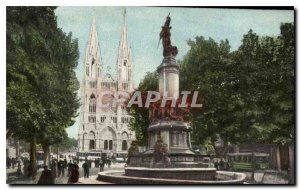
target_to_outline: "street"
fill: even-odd
[[[34,181],[27,178],[28,179],[22,178],[17,178],[14,176],[10,176],[7,181],[7,184],[37,184],[38,181],[42,172],[42,169],[38,170],[36,178]],[[109,169],[106,165],[104,168],[104,171],[112,170],[116,170],[123,169],[124,167],[124,163],[112,163],[111,167]],[[59,177],[56,178],[56,183],[54,184],[67,184],[68,178],[67,174],[67,170],[65,170],[65,175],[62,177],[63,176]],[[92,167],[91,169],[90,167],[90,171],[89,175],[92,176],[96,176],[100,170],[100,168],[98,168]],[[79,178],[83,178],[84,176],[83,168],[81,166],[82,164],[78,166],[80,166],[79,173],[80,173]],[[95,179],[90,179],[89,182],[94,183]]]

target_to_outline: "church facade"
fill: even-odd
[[[102,62],[100,48],[97,33],[95,18],[93,20],[85,54],[84,66],[85,73],[81,85],[81,99],[80,122],[78,137],[78,144],[79,152],[99,152],[112,154],[115,153],[127,153],[130,144],[135,138],[134,132],[129,129],[129,124],[131,117],[121,105],[114,107],[110,106],[105,108],[98,106],[101,103],[110,102],[113,97],[112,95],[106,95],[102,97],[101,92],[108,91],[113,94],[117,91],[133,92],[133,70],[131,54],[131,50],[128,43],[128,38],[126,18],[126,11],[124,14],[124,24],[119,45],[118,56],[116,64],[116,70],[117,74],[115,79],[108,73],[104,74],[101,69]]]

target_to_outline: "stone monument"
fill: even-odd
[[[186,108],[170,107],[172,106],[161,107],[153,105],[150,109],[150,124],[148,128],[148,146],[146,151],[138,154],[136,144],[131,145],[128,161],[124,171],[115,171],[99,172],[98,179],[104,181],[123,184],[217,184],[233,184],[242,183],[245,179],[245,174],[232,172],[218,171],[214,168],[209,168],[208,164],[202,162],[202,155],[196,153],[191,149],[190,138],[191,127],[187,119],[183,117]],[[164,57],[162,63],[158,66],[157,71],[159,74],[159,90],[161,98],[179,100],[179,67],[176,63],[176,56],[178,51],[176,46],[172,46],[170,37],[171,35],[170,28],[171,17],[168,15],[160,33],[160,40],[162,40]]]

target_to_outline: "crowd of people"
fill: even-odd
[[[55,178],[63,177],[65,176],[65,172],[67,169],[68,173],[67,172],[68,179],[68,183],[77,183],[79,179],[79,167],[77,163],[75,161],[73,162],[70,160],[68,164],[66,159],[61,159],[57,162],[56,160],[52,160],[51,165],[51,171],[46,164],[44,167],[44,171],[42,173],[38,182],[38,184],[54,184],[55,182]]]
[[[228,170],[230,169],[229,164],[229,163],[222,158],[223,159],[217,160],[219,159],[215,159],[213,163],[214,163],[214,167],[218,170]]]
[[[12,168],[13,169],[17,166],[15,165],[20,166],[20,158],[16,157],[17,158],[12,157],[14,158],[7,157],[6,160],[6,166],[8,169]]]
[[[67,171],[68,181],[69,184],[73,183],[77,183],[79,179],[79,167],[76,161],[73,161],[73,163],[70,159],[68,163],[66,159],[60,159],[57,163],[56,159],[52,160],[50,169],[49,170],[48,166],[44,166],[44,170],[42,173],[38,182],[38,184],[54,184],[55,182],[55,178],[64,177],[65,175],[65,171]],[[103,159],[99,158],[94,161],[95,162],[95,166],[96,168],[100,168],[100,171],[104,171],[105,164],[108,167],[112,166],[111,165],[111,160],[112,159],[108,158]],[[86,159],[82,165],[83,170],[84,174],[84,178],[89,178],[90,173],[90,169],[92,166],[92,161],[87,159]]]

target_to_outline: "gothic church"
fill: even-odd
[[[95,17],[93,20],[86,50],[84,63],[85,69],[84,77],[81,84],[81,95],[82,101],[80,115],[80,124],[78,136],[78,142],[79,152],[100,152],[113,154],[114,153],[127,153],[130,144],[135,138],[134,132],[129,129],[130,116],[122,106],[104,108],[98,107],[100,100],[103,104],[111,98],[110,96],[103,96],[101,101],[99,97],[100,92],[109,90],[113,93],[117,91],[133,92],[133,68],[132,63],[131,50],[128,44],[128,38],[126,18],[126,12],[124,12],[124,24],[119,45],[118,56],[116,66],[117,75],[115,80],[109,73],[103,74],[101,70],[101,56],[100,47],[98,41]]]

